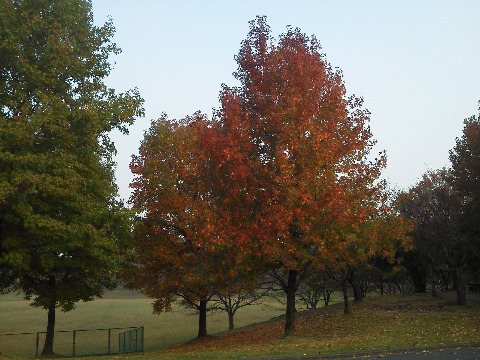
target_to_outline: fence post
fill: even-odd
[[[133,335],[132,331],[129,332],[130,336],[130,340],[129,338],[130,342],[129,340],[130,344],[130,349],[128,350],[133,351],[134,351],[133,348],[133,341],[134,343]],[[135,330],[135,334],[136,336],[136,332]],[[136,352],[136,348],[135,346],[135,350]],[[136,347],[136,344],[135,345]]]
[[[144,350],[144,326],[141,326],[141,352],[145,351]]]
[[[39,332],[37,332],[36,335],[36,356],[38,356],[39,344]]]
[[[108,329],[108,355],[112,354],[111,353],[111,329]]]
[[[138,327],[136,330],[135,328],[135,351],[138,351],[138,329],[139,331]]]
[[[76,348],[75,350],[76,340],[76,330],[73,330],[73,347],[72,356],[74,357],[76,356],[75,352]]]

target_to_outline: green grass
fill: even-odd
[[[165,350],[157,354],[149,354],[148,359],[185,359],[187,354],[193,358],[218,359],[235,359],[267,356],[312,355],[335,353],[346,353],[379,350],[384,351],[416,347],[445,346],[449,344],[476,343],[480,342],[480,302],[470,302],[467,307],[459,307],[454,304],[452,292],[435,299],[430,294],[421,294],[386,296],[371,295],[362,302],[352,304],[352,313],[345,317],[341,304],[306,312],[298,313],[296,324],[296,337],[282,339],[284,321],[271,322],[254,326],[246,330],[197,343],[185,345],[177,349]],[[225,349],[230,349],[229,353],[221,352]]]
[[[351,304],[352,312],[349,316],[343,315],[342,303],[311,311],[298,311],[296,325],[296,337],[282,339],[284,322],[282,318],[269,319],[283,313],[283,306],[273,302],[267,306],[254,306],[241,309],[236,317],[237,326],[252,324],[231,332],[227,331],[227,319],[225,313],[218,313],[208,318],[208,329],[211,336],[204,340],[194,341],[197,329],[197,317],[180,308],[175,308],[173,312],[159,315],[152,315],[150,300],[137,295],[114,292],[100,300],[80,305],[73,313],[59,314],[57,329],[63,329],[145,325],[146,353],[100,358],[90,357],[85,359],[136,359],[140,360],[159,359],[237,359],[270,356],[304,355],[395,349],[439,345],[478,342],[480,338],[480,298],[470,302],[465,308],[454,305],[454,293],[441,293],[437,299],[428,294],[384,296],[369,295],[363,302]],[[36,320],[42,332],[47,317],[43,311],[31,308],[24,302],[10,296],[0,300],[0,309],[2,316],[6,314],[7,323],[15,322],[18,315],[22,323],[27,325],[30,318],[31,330]],[[16,325],[8,325],[21,331],[27,330]]]
[[[64,313],[57,309],[56,318],[56,330],[92,329],[118,327],[145,326],[145,350],[158,349],[190,341],[196,338],[198,327],[198,316],[191,311],[175,305],[172,312],[156,315],[152,313],[152,300],[133,292],[122,290],[114,290],[105,294],[103,298],[88,303],[78,303],[74,311]],[[19,295],[15,294],[0,295],[0,334],[30,332],[42,332],[46,331],[47,314],[45,310],[33,307]],[[266,302],[264,306],[250,306],[239,309],[235,318],[235,325],[240,327],[253,323],[264,321],[283,313],[283,306],[277,302],[271,301]],[[35,355],[35,335],[18,335],[16,336],[0,336],[0,355]],[[225,312],[215,312],[207,318],[207,329],[210,334],[219,334],[228,330],[228,319]],[[58,347],[71,351],[71,334],[57,334],[55,340],[56,352]],[[106,337],[104,333],[98,336]]]

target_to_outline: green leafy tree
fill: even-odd
[[[470,117],[464,121],[464,127],[462,137],[456,139],[456,145],[450,152],[450,160],[452,164],[452,178],[453,188],[458,194],[461,199],[461,207],[462,213],[459,225],[463,243],[470,276],[477,276],[480,269],[480,115]],[[461,278],[460,274],[454,274],[454,278]],[[462,297],[456,301],[462,303]]]
[[[110,286],[119,261],[119,242],[130,231],[128,214],[120,203],[115,200],[117,189],[114,180],[114,145],[108,133],[115,128],[127,134],[127,126],[143,113],[141,98],[136,90],[118,94],[102,82],[112,70],[107,57],[120,51],[111,40],[115,30],[110,20],[102,27],[94,27],[90,1],[78,0],[2,0],[0,4],[0,276],[3,291],[19,289],[32,304],[48,310],[47,333],[43,350],[44,355],[53,353],[53,345],[56,307],[66,311],[72,310],[78,300],[88,301],[101,294],[104,288]]]
[[[466,301],[465,290],[469,279],[478,268],[479,261],[473,261],[478,258],[478,240],[474,241],[461,230],[465,215],[464,207],[465,202],[453,185],[451,171],[447,169],[443,169],[433,172],[429,172],[424,175],[422,180],[407,193],[403,195],[403,213],[416,221],[413,233],[415,247],[426,260],[431,277],[433,290],[437,281],[437,274],[443,271],[450,272],[456,284],[457,298],[457,305],[465,305]]]

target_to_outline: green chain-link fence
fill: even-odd
[[[59,355],[69,357],[99,355],[106,355],[133,352],[143,352],[144,348],[144,327],[129,327],[125,328],[85,329],[62,331],[56,331],[54,339],[54,352]],[[29,333],[0,334],[0,355],[37,356],[41,353],[45,339],[45,332]]]

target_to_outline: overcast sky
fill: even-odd
[[[180,119],[199,110],[209,115],[219,106],[218,99],[221,84],[237,85],[232,73],[237,69],[234,58],[249,30],[248,22],[258,15],[265,15],[274,35],[284,32],[288,24],[299,28],[308,35],[315,35],[320,42],[327,59],[333,66],[342,69],[348,94],[362,95],[371,114],[371,129],[378,142],[375,151],[386,150],[389,163],[383,175],[393,187],[407,188],[415,184],[426,170],[449,166],[448,153],[455,143],[455,138],[461,136],[465,117],[479,114],[480,85],[480,0],[427,1],[417,0],[362,1],[358,0],[345,1],[223,0],[93,0],[93,12],[96,25],[104,23],[110,15],[117,30],[114,40],[124,51],[112,59],[116,64],[106,84],[121,92],[137,86],[145,102],[146,117],[137,120],[127,136],[113,136],[118,150],[116,174],[121,197],[127,200],[131,192],[128,186],[132,178],[128,165],[132,154],[137,153],[145,129],[164,112],[172,119]]]

